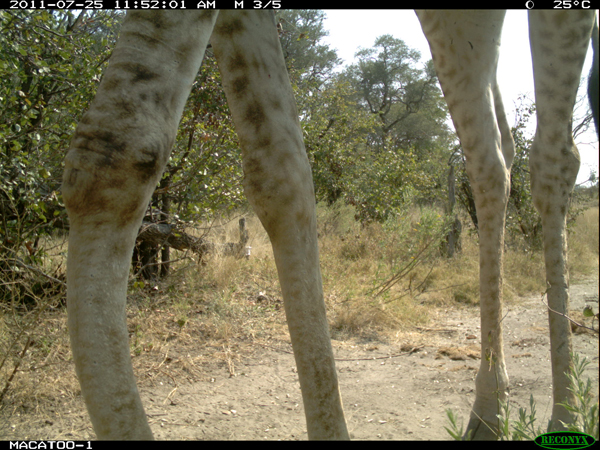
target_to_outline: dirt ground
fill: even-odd
[[[443,426],[447,424],[445,409],[452,408],[466,423],[474,395],[474,379],[479,363],[479,321],[476,307],[458,310],[440,311],[434,326],[418,329],[399,336],[395,344],[375,342],[333,342],[349,430],[353,439],[440,440],[450,439]],[[290,347],[282,345],[278,348],[261,346],[230,365],[223,363],[207,367],[204,381],[188,383],[165,377],[164,382],[142,383],[141,393],[155,438],[163,440],[230,440],[273,439],[296,440],[306,439],[305,423],[300,391]],[[519,407],[529,407],[530,394],[536,399],[538,419],[545,425],[551,410],[551,384],[547,314],[538,296],[516,302],[505,311],[505,351],[511,387],[510,399],[515,417]],[[0,428],[0,439],[59,439],[86,440],[95,438],[80,395],[76,400],[57,406],[52,415],[12,415]],[[584,376],[592,378],[596,398],[598,394],[598,337],[588,332],[574,334],[574,350],[592,361]],[[598,312],[598,279],[572,285],[570,309],[581,312],[586,304]]]

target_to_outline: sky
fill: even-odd
[[[326,17],[324,28],[329,31],[329,36],[323,40],[332,48],[337,50],[338,57],[341,57],[348,65],[354,61],[354,55],[359,48],[368,48],[373,46],[376,38],[384,34],[389,34],[404,41],[409,47],[420,51],[424,61],[431,58],[430,50],[414,11],[410,10],[325,10]],[[498,79],[505,108],[507,112],[509,125],[515,125],[515,104],[520,94],[528,94],[529,98],[534,99],[534,92],[532,66],[528,34],[527,13],[523,10],[509,10],[506,15],[501,42],[501,52],[498,70]],[[578,184],[588,179],[590,168],[598,174],[598,144],[596,135],[593,129],[576,140],[582,161],[578,179]],[[591,66],[591,48],[582,72],[587,75]]]

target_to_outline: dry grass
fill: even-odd
[[[181,260],[173,266],[171,275],[161,282],[129,285],[128,322],[133,363],[141,386],[177,377],[177,384],[202,379],[206,366],[218,364],[235,373],[237,359],[259,345],[274,346],[287,345],[288,337],[275,265],[267,235],[256,218],[248,217],[252,255],[248,260],[209,254],[202,263],[183,253],[172,256]],[[440,256],[438,245],[427,246],[437,222],[435,211],[414,209],[393,222],[362,227],[354,221],[352,208],[318,208],[321,261],[325,299],[334,339],[388,339],[396,333],[429,322],[434,308],[473,307],[478,303],[478,255],[476,234],[463,229],[462,252],[450,260]],[[43,411],[51,418],[57,405],[81,401],[71,359],[66,326],[66,313],[54,296],[26,311],[9,304],[0,309],[0,358],[7,357],[0,371],[0,390],[7,387],[0,409],[0,439],[7,434],[11,416]],[[570,268],[573,279],[598,273],[598,206],[580,215],[570,233]],[[507,249],[505,259],[505,300],[510,301],[518,296],[544,291],[543,261],[540,254]],[[213,225],[205,237],[214,242],[234,242],[238,240],[238,225],[235,219]],[[64,266],[65,243],[56,244],[44,270],[52,273]],[[419,262],[402,276],[397,275],[413,260]],[[380,293],[383,285],[396,276],[396,283]]]
[[[575,225],[571,229],[569,235],[569,269],[571,276],[575,279],[592,275],[598,274],[599,260],[599,209],[597,205],[584,210],[581,215],[577,217]]]

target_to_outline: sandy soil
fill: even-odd
[[[355,439],[375,439],[424,440],[450,438],[443,427],[447,424],[445,410],[451,407],[466,423],[474,394],[474,379],[479,362],[478,310],[474,307],[458,310],[439,311],[435,327],[417,329],[397,337],[397,344],[334,341],[341,388],[350,434]],[[303,407],[290,346],[281,344],[278,348],[261,346],[229,365],[222,360],[203,368],[205,377],[199,383],[176,380],[168,375],[168,363],[162,369],[166,374],[162,382],[142,383],[142,397],[155,437],[163,440],[306,439]],[[505,318],[505,350],[511,386],[511,403],[514,408],[529,407],[529,396],[533,395],[537,403],[538,418],[545,424],[550,414],[551,385],[547,315],[539,297],[525,299],[510,307]],[[3,418],[4,426],[0,427],[0,439],[69,439],[86,440],[94,437],[83,403],[79,397],[74,401],[58,405],[51,415],[22,415]],[[598,394],[598,337],[588,332],[574,334],[574,350],[592,361],[585,375],[592,379],[596,398]],[[598,279],[571,286],[572,310],[580,311],[588,304],[598,311]]]

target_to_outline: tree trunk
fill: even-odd
[[[161,252],[161,256],[160,275],[162,279],[167,276],[169,272],[170,266],[170,247],[167,245],[163,245]],[[160,222],[167,222],[170,212],[170,198],[167,191],[161,195],[162,199]]]
[[[462,228],[461,223],[457,215],[454,214],[454,209],[456,201],[455,194],[455,184],[454,167],[451,163],[448,178],[448,194],[449,204],[448,215],[450,216],[454,215],[454,221],[452,226],[447,235],[446,240],[447,243],[446,248],[446,254],[448,258],[452,258],[455,252],[456,251],[460,252],[460,235]]]

